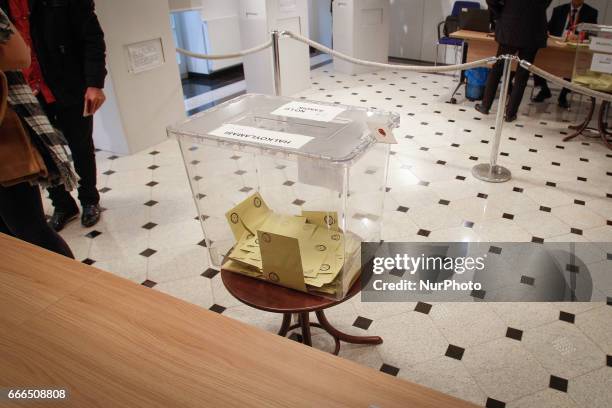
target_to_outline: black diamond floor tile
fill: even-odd
[[[153,288],[157,283],[151,280],[148,279],[144,281],[140,284],[142,285],[149,288]]]
[[[398,372],[399,374],[400,369],[391,365],[390,365],[383,363],[381,367],[380,366],[380,371],[382,372],[393,376],[397,376]]]
[[[465,349],[461,347],[451,344],[450,344],[447,349],[445,355],[446,356],[457,360],[461,360],[465,351]]]
[[[506,403],[492,398],[487,398],[485,405],[486,408],[504,408],[506,407]]]
[[[559,320],[564,321],[570,323],[574,323],[575,321],[575,316],[574,314],[562,311],[561,311],[559,315]]]
[[[140,253],[140,255],[147,258],[155,254],[157,251],[153,249],[149,248],[146,249]]]
[[[226,308],[222,306],[217,304],[214,304],[208,309],[216,313],[220,313],[219,314],[223,313],[226,309]]]
[[[495,246],[490,246],[489,251],[491,253],[496,254],[498,255],[502,253],[502,248]]]
[[[417,302],[414,311],[425,314],[429,314],[430,310],[431,312],[432,305],[427,303],[421,302]]]
[[[521,277],[520,282],[523,284],[530,285],[534,285],[535,281],[535,278],[528,276],[524,275],[522,276]]]
[[[152,207],[157,204],[158,204],[158,202],[154,200],[150,200],[143,204],[146,206]]]
[[[431,232],[427,230],[423,229],[419,229],[417,232],[417,235],[425,237],[427,237],[429,236]]]
[[[96,261],[92,259],[88,258],[85,258],[85,259],[81,261],[83,263],[87,265],[93,265]]]
[[[202,276],[211,279],[219,273],[219,271],[212,268],[208,268],[208,269],[204,271],[201,275]]]
[[[102,232],[95,230],[91,230],[93,231],[88,232],[85,236],[92,239],[97,237],[98,236],[102,234]]]
[[[523,333],[523,331],[515,328],[509,327],[507,328],[506,337],[516,340],[521,341]]]
[[[159,225],[153,222],[148,222],[141,227],[148,230],[150,230]]]
[[[361,329],[366,330],[369,328],[373,321],[370,319],[360,316],[358,316],[355,321],[354,320],[353,326]]]
[[[552,375],[550,377],[549,386],[550,388],[558,390],[563,392],[567,392],[568,386],[568,380],[564,378]]]

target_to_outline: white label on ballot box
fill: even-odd
[[[591,66],[591,70],[602,73],[612,74],[612,54],[599,54],[595,53],[597,54],[593,54]]]
[[[288,133],[233,124],[225,124],[220,127],[210,132],[210,134],[219,137],[247,142],[263,144],[274,146],[298,149],[314,138],[298,134]]]
[[[332,121],[336,116],[345,111],[344,108],[332,106],[307,103],[297,101],[293,101],[286,104],[271,112],[271,114],[276,115],[317,121],[328,122]]]
[[[612,53],[612,39],[610,38],[596,37],[592,37],[591,40],[589,47],[591,51],[600,52],[605,52]]]

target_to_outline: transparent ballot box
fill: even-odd
[[[578,40],[576,44],[576,55],[572,79],[572,82],[598,91],[612,93],[612,26],[608,26],[591,24],[581,24],[577,26],[578,36]]]
[[[360,242],[378,242],[381,238],[382,213],[388,167],[389,144],[384,142],[400,122],[397,114],[374,110],[281,97],[247,94],[224,103],[168,128],[169,136],[176,138],[180,145],[212,264],[217,267],[298,290],[341,299],[359,276],[361,266]]]

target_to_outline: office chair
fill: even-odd
[[[436,43],[436,54],[434,64],[437,66],[439,55],[439,47],[442,46],[446,47],[451,46],[455,47],[455,61],[459,60],[463,55],[463,47],[464,43],[462,39],[451,38],[449,35],[459,29],[459,16],[463,10],[473,8],[480,9],[480,3],[472,1],[456,1],[453,5],[451,15],[446,18],[445,21],[440,22],[437,27],[437,34],[438,40]],[[461,56],[458,59],[457,55]]]

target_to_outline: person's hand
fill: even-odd
[[[94,114],[102,105],[106,99],[105,95],[102,89],[92,87],[88,87],[86,91],[85,96],[84,116],[89,116]]]

